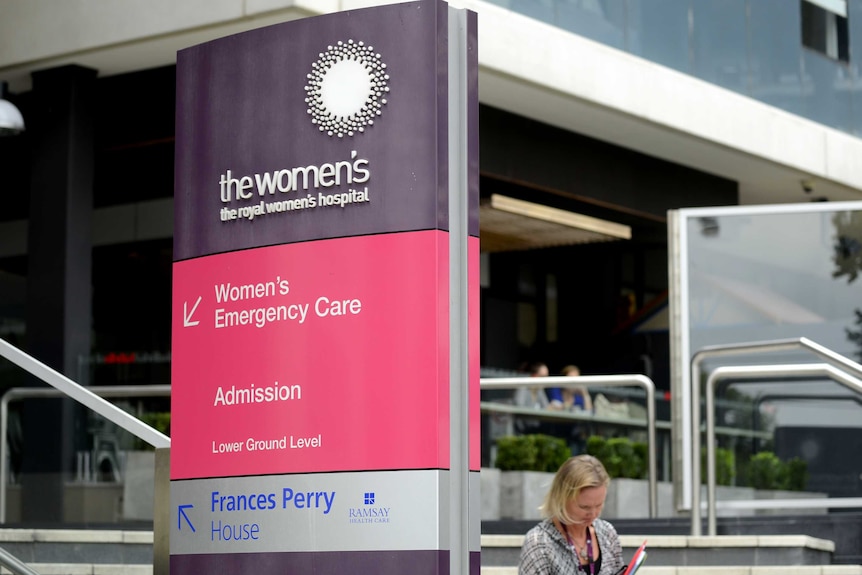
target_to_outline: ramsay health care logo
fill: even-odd
[[[338,41],[336,45],[329,45],[326,51],[319,54],[319,59],[312,63],[312,71],[307,76],[308,81],[305,87],[307,110],[313,124],[317,125],[319,130],[331,137],[351,137],[374,125],[375,118],[379,117],[387,101],[389,75],[379,53],[363,42],[349,39],[345,42]]]
[[[387,524],[391,522],[391,508],[375,505],[375,501],[376,497],[374,492],[365,492],[363,495],[363,505],[361,506],[348,508],[348,522],[354,524]]]

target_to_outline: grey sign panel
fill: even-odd
[[[441,541],[447,541],[445,513],[441,512],[448,500],[448,472],[437,470],[396,471],[263,476],[175,481],[171,483],[171,520],[170,555],[284,552],[399,550],[437,550]]]

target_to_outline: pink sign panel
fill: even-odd
[[[471,471],[480,471],[481,463],[480,375],[480,241],[478,237],[470,236],[467,243],[468,255],[468,338],[469,342],[468,355],[469,367],[468,371],[469,401],[469,467]]]
[[[172,422],[171,479],[346,470],[449,468],[448,233],[440,231],[422,231],[287,244],[219,254],[174,263],[173,285],[173,410],[184,415]],[[474,438],[472,449],[474,466],[479,446]],[[478,270],[476,253],[471,268]]]

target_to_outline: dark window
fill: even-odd
[[[848,28],[846,0],[801,0],[801,33],[803,46],[818,52],[832,59],[849,62]]]

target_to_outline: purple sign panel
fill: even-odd
[[[364,234],[439,229],[448,230],[448,124],[447,6],[433,0],[337,13],[263,28],[192,47],[178,53],[175,194],[175,260],[253,247]],[[478,213],[472,215],[471,235],[478,237]]]

